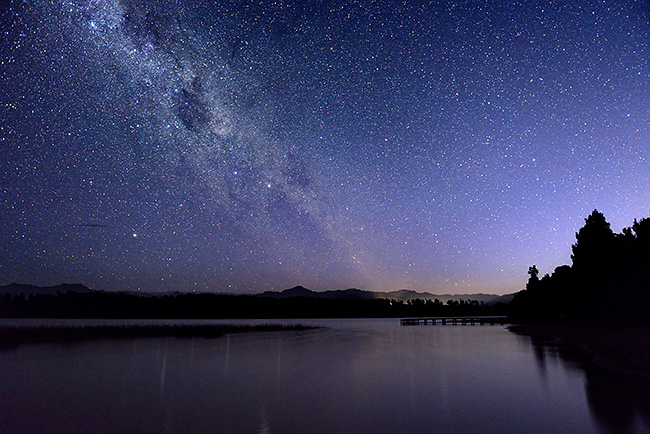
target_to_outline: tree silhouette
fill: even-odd
[[[538,277],[539,273],[539,271],[536,266],[537,265],[532,265],[534,266],[529,267],[528,273],[529,275],[529,279],[526,286],[526,289],[530,291],[534,291],[538,290],[540,285],[540,281]]]
[[[571,258],[573,262],[573,268],[580,271],[584,270],[593,271],[609,264],[613,253],[613,248],[615,244],[615,236],[610,227],[604,215],[595,209],[585,220],[585,224],[576,234],[576,243],[572,245],[572,253]]]
[[[650,321],[650,219],[635,220],[631,228],[624,228],[621,234],[614,234],[603,214],[595,209],[585,220],[585,224],[576,234],[576,241],[572,246],[572,266],[565,265],[556,268],[551,275],[546,275],[540,280],[536,265],[528,268],[529,279],[525,289],[516,294],[511,304],[511,317],[519,321],[541,321],[566,320],[574,322],[637,323]]]

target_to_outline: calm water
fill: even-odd
[[[24,345],[10,351],[0,352],[0,432],[19,433],[39,432],[226,433],[424,433],[503,432],[528,433],[650,432],[650,424],[644,406],[620,405],[611,402],[622,381],[582,369],[556,351],[516,335],[499,326],[400,326],[397,319],[385,320],[313,320],[300,323],[326,325],[327,329],[287,332],[236,334],[217,339],[183,339],[167,338],[87,341],[67,344]]]

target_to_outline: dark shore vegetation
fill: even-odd
[[[7,294],[0,296],[0,317],[11,318],[93,318],[136,319],[235,319],[258,318],[264,319],[283,318],[367,318],[423,316],[484,315],[506,315],[506,304],[486,305],[474,300],[453,300],[443,303],[438,300],[426,300],[418,299],[406,301],[383,299],[358,300],[350,299],[325,299],[309,297],[294,297],[282,299],[249,295],[188,294],[145,296],[124,293],[68,291],[64,293],[27,295]]]
[[[128,325],[114,324],[112,325],[83,325],[29,326],[8,326],[0,327],[0,349],[13,349],[21,344],[47,342],[66,342],[93,339],[127,339],[164,337],[187,338],[217,338],[227,334],[253,332],[293,331],[314,329],[318,327],[298,324],[293,325],[273,324],[247,325],[219,324],[160,324]]]
[[[529,268],[529,279],[525,289],[517,293],[510,304],[510,314],[512,322],[541,323],[558,322],[607,326],[650,325],[650,219],[635,220],[632,226],[624,229],[620,234],[614,233],[603,214],[595,209],[585,220],[585,224],[576,235],[576,243],[572,245],[572,265],[563,265],[556,268],[552,274],[546,274],[540,280],[538,269],[534,265]]]

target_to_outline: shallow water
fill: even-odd
[[[594,384],[577,363],[563,359],[560,354],[497,326],[400,326],[398,319],[380,320],[301,320],[292,322],[327,326],[317,330],[235,334],[216,339],[188,339],[164,338],[84,341],[72,343],[22,345],[11,351],[0,352],[0,432],[22,432],[281,433],[504,432],[536,433],[559,432],[610,432],[617,422],[628,432],[648,432],[648,422],[641,413],[630,413],[625,420],[605,419],[589,393]]]

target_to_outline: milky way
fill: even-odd
[[[529,265],[536,264],[543,273],[570,261],[570,246],[584,218],[594,207],[605,213],[616,231],[649,214],[650,140],[649,15],[648,2],[520,3],[516,2],[236,1],[211,2],[90,0],[82,1],[12,2],[2,11],[0,53],[0,125],[2,206],[0,284],[16,281],[38,284],[77,282],[101,289],[183,290],[253,292],[302,285],[315,289],[354,287],[373,290],[417,289],[442,293],[511,292],[523,286]]]

